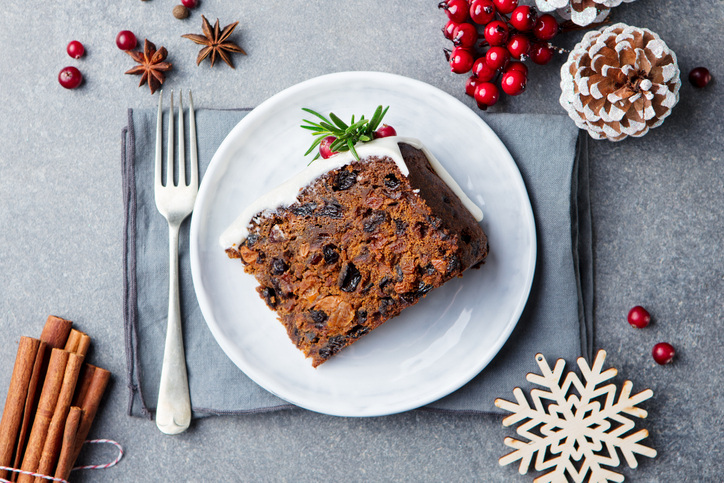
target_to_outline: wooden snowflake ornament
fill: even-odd
[[[515,430],[524,440],[505,438],[504,443],[515,450],[500,458],[500,466],[520,460],[519,473],[526,474],[534,457],[536,471],[552,470],[537,478],[534,482],[591,482],[624,481],[624,476],[609,469],[620,466],[619,451],[631,469],[637,467],[636,454],[654,458],[657,450],[638,443],[649,435],[645,428],[631,434],[635,424],[627,415],[645,419],[648,412],[636,406],[653,396],[653,391],[648,389],[631,396],[632,382],[627,380],[623,384],[616,400],[617,385],[604,383],[618,374],[615,367],[602,371],[606,353],[600,349],[591,367],[581,357],[577,361],[585,383],[573,372],[568,372],[563,380],[565,361],[559,358],[552,371],[542,354],[537,354],[536,359],[542,375],[529,373],[526,380],[543,388],[531,390],[530,395],[533,402],[531,407],[521,388],[514,388],[515,403],[498,398],[494,401],[496,406],[513,414],[502,420],[505,427],[526,421]]]

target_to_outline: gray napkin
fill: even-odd
[[[496,397],[511,398],[514,386],[526,387],[525,374],[538,370],[534,357],[540,351],[550,362],[562,357],[570,363],[582,355],[590,359],[592,351],[592,259],[586,135],[582,137],[566,115],[485,115],[484,119],[503,141],[517,163],[531,199],[537,228],[538,258],[532,290],[525,311],[510,338],[492,362],[476,378],[454,393],[423,408],[428,410],[462,412],[496,412],[493,402]],[[128,411],[130,415],[151,417],[157,397],[167,316],[168,240],[167,224],[155,207],[153,188],[156,110],[128,110],[128,125],[122,132],[123,195],[125,211],[124,254],[124,315],[129,395]],[[193,416],[252,413],[293,408],[291,404],[267,392],[244,375],[221,350],[205,323],[194,294],[189,263],[188,225],[186,221],[182,227],[179,250],[181,298],[186,354]],[[227,134],[249,110],[200,110],[196,111],[200,174],[204,172],[214,153]]]

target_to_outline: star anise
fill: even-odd
[[[155,45],[146,39],[144,43],[144,52],[126,51],[136,62],[140,64],[125,72],[125,74],[142,75],[139,85],[139,87],[148,82],[149,87],[152,94],[162,85],[165,79],[164,72],[171,70],[172,64],[168,62],[164,62],[167,56],[167,50],[163,47],[157,50]]]
[[[219,20],[217,19],[213,29],[207,19],[202,15],[202,29],[204,35],[190,34],[182,35],[182,37],[189,39],[198,44],[206,46],[199,52],[197,59],[197,66],[209,55],[212,68],[217,55],[231,67],[235,68],[228,53],[234,52],[246,55],[246,52],[240,47],[234,43],[227,40],[232,33],[239,22],[228,25],[221,30],[219,26]]]

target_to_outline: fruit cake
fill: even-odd
[[[487,238],[479,224],[482,214],[427,149],[417,140],[395,136],[379,139],[360,145],[356,150],[359,160],[346,152],[315,162],[300,174],[258,200],[246,209],[221,237],[221,243],[230,258],[240,259],[246,272],[255,276],[259,284],[258,293],[283,323],[291,340],[317,366],[422,298],[433,289],[484,261],[488,252]]]

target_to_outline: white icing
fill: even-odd
[[[231,225],[224,231],[219,240],[222,247],[227,248],[234,247],[248,236],[248,225],[258,213],[271,213],[279,207],[286,207],[297,201],[300,190],[329,171],[340,168],[356,160],[351,152],[346,151],[326,159],[319,159],[281,185],[262,196],[246,207]],[[422,151],[437,174],[450,188],[457,196],[478,222],[484,218],[482,211],[465,193],[435,157],[418,139],[394,136],[382,138],[355,146],[356,151],[361,159],[374,156],[383,157],[388,157],[394,161],[403,175],[408,176],[409,170],[402,156],[398,143],[408,144]]]

